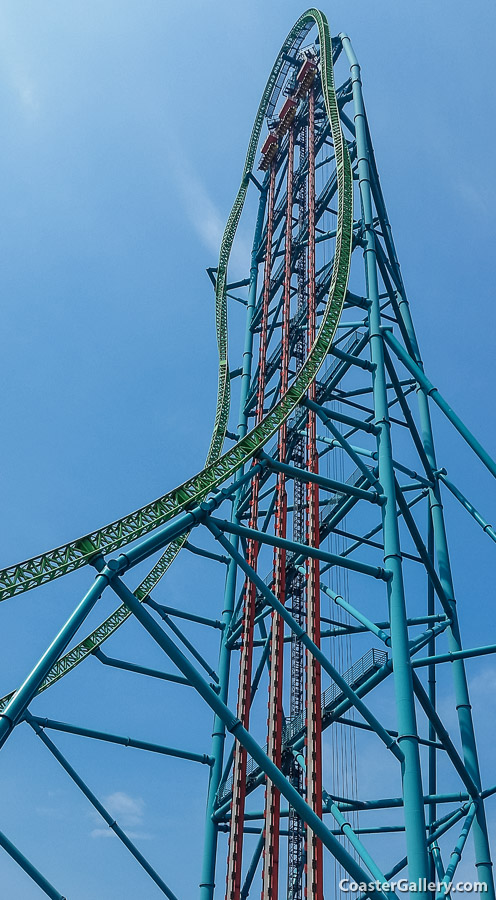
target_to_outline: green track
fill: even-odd
[[[219,357],[219,374],[215,424],[205,467],[186,482],[144,507],[92,533],[34,558],[0,570],[0,600],[16,595],[82,567],[97,553],[107,554],[119,549],[167,522],[191,505],[201,502],[211,491],[224,483],[266,443],[295,408],[307,391],[328,353],[340,318],[347,289],[351,256],[353,216],[352,200],[353,180],[349,153],[342,134],[334,85],[331,38],[326,17],[313,7],[303,14],[290,31],[279,53],[266,85],[253,126],[240,187],[229,216],[221,244],[215,292],[216,308],[216,327]],[[227,269],[232,246],[244,204],[264,120],[272,96],[284,69],[284,55],[296,50],[314,23],[319,29],[322,88],[335,151],[338,186],[338,215],[334,265],[327,303],[316,339],[302,367],[287,391],[263,420],[232,448],[221,455],[230,408],[230,384],[228,362],[227,299],[226,295]],[[59,660],[40,689],[44,690],[68,672],[118,629],[129,615],[127,608],[122,605],[88,637]],[[169,544],[164,553],[137,589],[136,594],[142,600],[149,594],[168,568],[187,539],[185,534]],[[10,695],[0,700],[0,712],[10,699]]]

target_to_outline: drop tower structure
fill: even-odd
[[[191,857],[202,857],[200,899],[322,900],[341,895],[339,880],[382,884],[404,878],[418,885],[417,898],[443,898],[470,855],[474,879],[485,886],[487,900],[495,900],[485,803],[496,791],[496,779],[482,783],[466,671],[471,658],[496,652],[495,644],[464,648],[455,597],[443,500],[451,494],[466,512],[466,528],[480,528],[480,540],[496,542],[496,532],[463,494],[463,471],[447,474],[437,453],[430,411],[436,405],[471,451],[482,477],[496,477],[496,464],[425,374],[381,187],[364,104],[360,68],[347,35],[332,36],[325,15],[311,8],[294,24],[274,63],[255,118],[239,190],[225,229],[218,265],[208,271],[215,291],[219,381],[215,427],[204,469],[184,484],[109,526],[0,572],[0,598],[7,599],[88,565],[97,571],[87,593],[23,683],[1,701],[0,746],[20,724],[36,734],[151,879],[149,894],[178,897],[167,872],[167,851],[159,874],[112,817],[56,744],[57,730],[206,765],[208,781],[204,831],[191,836]],[[100,662],[102,683],[110,667],[171,682],[170,690],[197,692],[214,714],[211,741],[199,734],[201,753],[43,717],[43,693],[90,656]],[[226,570],[216,619],[205,614],[198,589],[177,610],[167,605],[167,572],[179,552],[202,557],[206,571]],[[133,616],[162,650],[175,672],[158,672],[142,663],[108,656],[113,634]],[[252,248],[244,279],[227,274],[231,250],[248,192],[255,198]],[[3,833],[0,843],[49,898],[65,897]],[[233,359],[228,344],[228,307],[239,303],[247,314],[242,357]],[[104,591],[115,594],[121,605],[87,636],[78,633]],[[439,682],[449,687],[453,712],[448,728],[435,702]],[[219,637],[217,658],[206,658],[213,644],[187,636],[190,622]],[[151,570],[133,590],[131,570],[148,559]],[[369,887],[351,896],[373,896]]]

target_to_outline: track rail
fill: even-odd
[[[333,73],[331,38],[327,18],[312,7],[296,22],[282,46],[265,87],[252,130],[240,187],[229,216],[222,241],[215,289],[219,374],[215,424],[205,467],[196,475],[156,500],[106,526],[48,552],[0,570],[0,601],[19,594],[69,573],[87,564],[97,554],[114,552],[169,521],[192,504],[198,504],[214,489],[221,485],[260,450],[286,420],[310,387],[329,351],[341,315],[347,288],[351,258],[353,219],[353,180],[349,152],[341,130]],[[286,391],[268,414],[232,448],[221,455],[230,407],[227,324],[227,268],[232,246],[244,204],[264,119],[271,111],[284,82],[287,65],[286,57],[297,50],[315,23],[319,33],[322,89],[334,146],[338,192],[338,213],[334,263],[328,297],[318,333],[305,361]],[[119,628],[130,613],[122,605],[84,640],[59,660],[40,690],[45,689],[69,671]],[[182,536],[170,543],[159,560],[137,589],[136,594],[143,601],[170,565],[188,537]],[[2,709],[9,698],[4,698],[0,703]]]

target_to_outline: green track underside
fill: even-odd
[[[16,595],[82,567],[97,553],[108,554],[125,546],[170,520],[193,504],[199,503],[214,489],[226,482],[241,466],[252,458],[277,431],[306,393],[328,353],[340,318],[347,289],[351,257],[353,216],[352,200],[353,178],[348,150],[342,134],[334,85],[331,38],[326,16],[312,7],[295,23],[281,49],[266,85],[253,126],[240,187],[227,222],[221,245],[215,292],[219,372],[215,425],[205,466],[202,471],[160,498],[121,519],[68,544],[0,571],[0,601]],[[264,419],[233,447],[221,455],[229,415],[230,403],[226,286],[229,257],[244,204],[264,120],[273,92],[283,71],[285,54],[299,46],[314,23],[319,29],[322,88],[334,146],[338,184],[338,214],[334,264],[328,298],[316,339],[303,365],[286,392]],[[40,689],[44,690],[68,672],[119,628],[129,615],[127,608],[122,605],[88,637],[59,660]],[[161,557],[136,590],[137,596],[142,600],[149,594],[172,563],[187,538],[185,534],[169,544]],[[8,701],[10,695],[0,701],[0,712]]]

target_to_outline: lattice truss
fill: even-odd
[[[0,746],[18,726],[33,731],[154,883],[147,890],[177,897],[167,875],[167,851],[159,875],[57,746],[57,731],[164,755],[168,780],[174,757],[208,769],[205,829],[191,840],[192,853],[202,857],[200,900],[248,898],[261,890],[264,900],[332,897],[336,892],[336,872],[358,883],[389,882],[401,874],[420,884],[416,895],[446,897],[470,836],[478,879],[494,899],[485,803],[496,787],[481,781],[464,660],[495,652],[496,646],[462,647],[442,502],[448,492],[465,509],[468,528],[480,526],[481,541],[496,541],[496,533],[463,494],[463,470],[449,478],[437,457],[430,410],[435,404],[474,453],[474,463],[496,477],[496,465],[425,375],[380,184],[363,100],[360,70],[348,36],[331,37],[325,16],[311,9],[294,25],[274,64],[255,121],[240,189],[227,224],[218,266],[208,271],[215,289],[219,364],[219,388],[215,428],[205,469],[184,484],[121,520],[66,545],[0,572],[2,600],[48,582],[89,564],[97,571],[89,590],[21,686],[1,700]],[[43,716],[44,692],[90,656],[103,684],[111,668],[163,682],[164,691],[185,691],[184,718],[192,715],[189,700],[192,688],[214,715],[212,735],[197,733],[198,751],[130,738]],[[192,591],[180,608],[167,606],[167,577],[160,581],[180,549],[201,559],[206,583],[214,578],[217,613],[203,609],[201,591]],[[111,655],[106,642],[132,616],[175,667],[174,673]],[[248,191],[254,215],[254,237],[246,278],[230,282],[227,272],[232,243]],[[3,833],[0,843],[49,898],[62,895]],[[116,596],[121,605],[84,639],[78,633],[104,593]],[[227,308],[245,316],[243,344],[228,351]],[[451,697],[450,729],[437,709],[438,682]],[[150,565],[136,590],[129,588],[133,567]],[[228,367],[239,352],[239,367]]]

